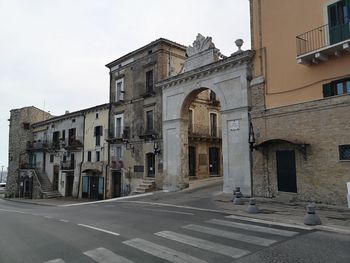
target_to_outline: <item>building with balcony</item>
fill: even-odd
[[[108,124],[109,104],[104,104],[85,110],[84,113],[85,118],[84,133],[84,152],[81,170],[81,194],[82,198],[99,199],[105,199],[105,191],[108,178],[108,143],[106,139],[108,138]],[[120,185],[114,186],[119,190]]]
[[[250,140],[253,157],[253,193],[257,195],[277,198],[281,196],[296,200],[311,201],[342,205],[346,204],[346,182],[350,182],[350,140],[348,135],[350,131],[350,51],[349,47],[350,41],[350,0],[317,0],[309,1],[297,0],[293,1],[251,0],[251,19],[252,47],[255,52],[251,85],[251,98],[252,102]]]
[[[107,197],[113,197],[128,194],[143,184],[138,190],[147,191],[147,185],[155,183],[157,188],[162,188],[163,179],[162,138],[162,91],[153,84],[168,77],[179,73],[182,69],[185,56],[185,47],[174,42],[164,39],[158,39],[105,65],[110,70],[110,93],[109,134],[108,141],[110,145],[110,180],[107,186]],[[115,185],[121,185],[121,189],[117,189]]]
[[[189,107],[188,114],[188,149],[189,171],[189,179],[200,179],[207,178],[211,176],[222,176],[222,159],[222,136],[221,125],[220,102],[218,101],[214,92],[209,90],[205,90],[198,94]]]

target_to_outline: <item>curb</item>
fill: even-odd
[[[59,205],[55,204],[44,203],[34,202],[24,201],[15,199],[7,198],[2,198],[2,199],[7,201],[20,203],[27,204],[37,205],[46,206],[56,207]]]

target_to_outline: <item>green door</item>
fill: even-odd
[[[328,6],[328,19],[329,29],[330,43],[331,45],[345,40],[350,38],[349,20],[350,6],[350,0],[342,0]]]

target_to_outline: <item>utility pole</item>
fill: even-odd
[[[2,164],[1,169],[1,176],[0,183],[2,183],[3,177],[3,170],[4,166]]]

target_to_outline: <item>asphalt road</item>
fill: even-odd
[[[150,203],[143,203],[132,201],[112,202],[65,207],[57,207],[26,204],[0,200],[0,262],[18,262],[31,263],[52,262],[59,263],[79,262],[120,263],[141,262],[189,262],[194,263],[213,262],[217,263],[234,262],[333,262],[350,263],[350,236],[327,232],[260,224],[230,218],[228,214],[188,209],[172,206],[161,206]]]

